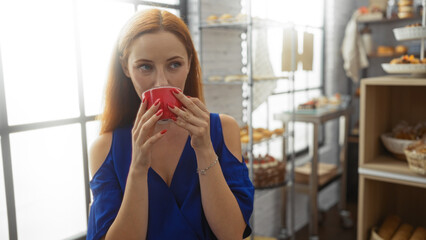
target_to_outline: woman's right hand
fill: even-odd
[[[163,113],[162,109],[158,110],[159,106],[161,105],[159,99],[147,110],[147,102],[145,98],[139,108],[132,132],[132,163],[131,163],[133,170],[140,170],[144,172],[147,172],[151,165],[151,157],[152,155],[151,150],[153,145],[163,136],[166,131],[164,130],[153,135],[156,122],[158,121]]]

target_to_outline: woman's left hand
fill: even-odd
[[[210,114],[206,107],[198,98],[186,96],[182,92],[178,91],[172,91],[178,100],[183,104],[182,110],[174,106],[169,106],[170,111],[177,115],[177,119],[173,119],[177,125],[187,130],[191,138],[191,146],[196,150],[203,150],[207,149],[212,146],[210,136]]]

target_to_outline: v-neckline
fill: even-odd
[[[170,185],[167,184],[161,176],[162,175],[158,174],[151,166],[152,173],[153,172],[168,189],[171,189],[175,180],[177,171],[178,171],[180,165],[181,165],[183,154],[184,156],[185,151],[188,146],[188,144],[190,141],[190,136],[188,135],[184,146],[181,152],[179,159],[172,176],[170,183]]]

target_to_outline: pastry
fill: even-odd
[[[253,132],[253,141],[256,141],[254,142],[262,140],[263,136],[264,135],[258,132]]]
[[[392,59],[390,63],[391,64],[419,64],[420,62],[421,61],[413,56],[415,55],[404,55],[399,58]]]
[[[385,220],[381,226],[378,231],[378,235],[384,239],[382,240],[390,240],[393,234],[394,234],[398,227],[401,221],[401,220],[398,216],[394,215],[392,216],[388,216]]]
[[[253,141],[256,142],[262,140],[263,136],[263,134],[257,132],[253,132]],[[241,134],[241,131],[240,133],[240,139],[242,143],[249,143],[249,135],[247,134]]]
[[[412,6],[413,4],[413,0],[399,0],[398,2],[398,6]]]
[[[249,141],[249,136],[248,135],[244,135],[240,137],[241,142],[244,143],[248,143]]]
[[[414,9],[412,5],[410,6],[401,6],[398,8],[398,12],[408,12],[413,13],[414,11]]]
[[[232,16],[232,15],[226,13],[222,15],[221,15],[219,19],[221,22],[231,22],[233,17]]]
[[[420,27],[423,25],[419,22],[417,23],[411,24],[404,26],[407,27]]]
[[[227,75],[226,77],[225,75],[224,81],[226,82],[241,81],[247,81],[247,75]]]
[[[394,47],[390,46],[378,46],[377,50],[377,54],[380,56],[386,56],[393,55],[394,53]]]
[[[299,109],[315,109],[317,108],[316,103],[317,105],[317,100],[311,100],[307,102],[299,105],[298,108]]]
[[[216,15],[212,15],[208,16],[206,20],[208,22],[206,23],[212,24],[216,23],[218,19],[218,16]]]
[[[211,76],[207,79],[210,81],[220,81],[224,78],[223,77],[214,75],[215,76]]]
[[[426,229],[421,227],[417,227],[412,235],[409,239],[410,240],[426,240]]]
[[[392,240],[408,240],[411,235],[413,231],[414,227],[408,224],[402,224],[397,230],[391,239]]]
[[[408,50],[408,48],[406,46],[402,45],[397,45],[395,48],[395,53],[400,54],[406,54]]]
[[[413,18],[414,16],[415,15],[411,12],[398,12],[398,18],[402,19],[409,18]]]
[[[279,135],[283,134],[285,130],[283,129],[285,128],[277,128],[273,130],[273,134]]]

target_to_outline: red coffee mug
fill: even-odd
[[[160,106],[157,110],[163,109],[163,113],[160,119],[172,119],[170,118],[175,117],[177,116],[168,109],[168,104],[172,106],[174,106],[180,108],[182,107],[182,103],[173,95],[172,90],[175,89],[182,91],[178,88],[172,87],[157,87],[148,90],[142,93],[142,94],[143,99],[146,99],[147,103],[147,109],[148,109],[158,100],[156,99],[160,99]]]

